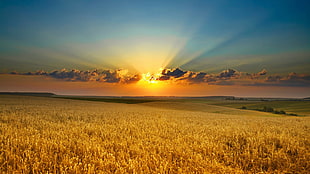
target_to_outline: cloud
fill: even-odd
[[[196,84],[201,83],[205,83],[209,85],[230,85],[253,86],[310,86],[310,75],[305,74],[301,74],[291,73],[287,75],[270,75],[266,77],[267,73],[267,69],[263,69],[256,73],[251,74],[246,72],[241,72],[234,69],[227,69],[220,72],[221,73],[210,74],[203,72],[184,71],[179,68],[174,69],[164,69],[161,75],[157,80],[166,81],[171,81],[179,83]]]
[[[155,75],[151,74],[144,80],[150,80],[166,81],[171,83],[182,84],[199,84],[203,83],[207,85],[228,85],[251,86],[301,86],[306,87],[310,86],[310,74],[304,74],[290,73],[286,75],[277,75],[275,74],[267,76],[267,70],[264,69],[256,73],[251,74],[246,72],[241,72],[234,69],[227,69],[220,72],[211,74],[204,72],[200,72],[188,71],[178,68],[172,69],[164,69],[159,73]],[[142,74],[130,74],[127,69],[108,70],[104,70],[100,71],[96,69],[92,70],[83,71],[75,69],[71,70],[61,69],[63,70],[57,70],[50,72],[48,72],[41,70],[34,72],[23,73],[19,73],[15,71],[9,74],[24,75],[37,75],[46,76],[58,79],[69,81],[81,81],[86,82],[90,81],[108,83],[120,83],[124,84],[135,83],[142,79]]]
[[[176,69],[165,69],[163,70],[161,75],[158,79],[162,81],[169,80],[181,83],[187,83],[191,84],[196,83],[201,83],[216,84],[216,82],[224,80],[227,80],[240,77],[240,73],[237,71],[232,69],[228,69],[223,71],[218,74],[209,74],[205,72],[204,72],[184,71],[178,68],[174,68]]]
[[[268,76],[265,81],[266,82],[278,82],[284,77],[282,77],[278,75],[274,76],[276,75],[272,76]]]
[[[163,75],[166,75],[171,76],[175,78],[178,78],[182,76],[187,72],[185,71],[183,71],[178,68],[171,70],[166,69],[166,73],[165,71],[163,71]]]
[[[305,86],[310,87],[310,75],[306,74],[298,74],[293,72],[291,73],[290,73],[286,76],[282,76],[278,75],[268,76],[265,80],[265,82],[271,82],[269,83],[259,84],[261,85],[265,85],[282,86]]]
[[[267,74],[267,70],[265,69],[263,69],[263,70],[257,73],[257,75],[262,76],[262,75],[266,75]]]
[[[226,69],[228,70],[223,70],[219,75],[218,77],[222,79],[228,79],[232,78],[239,77],[240,73],[235,70],[231,69]]]
[[[121,77],[119,75],[117,69],[116,71],[107,70],[103,71],[101,76],[96,80],[100,82],[116,83],[120,82],[121,81]]]
[[[29,75],[41,75],[63,80],[70,81],[82,81],[84,82],[93,81],[111,83],[133,83],[138,81],[141,79],[140,75],[136,74],[133,75],[129,74],[127,70],[120,69],[116,70],[106,70],[100,71],[96,69],[95,70],[91,70],[83,71],[75,69],[69,70],[63,69],[61,70],[55,70],[51,72],[46,72],[42,70],[37,71],[35,72],[19,73],[15,71],[10,73],[10,74]]]
[[[209,83],[217,81],[215,76],[213,75],[208,74],[204,72],[195,72],[189,71],[185,77],[183,79],[187,80],[187,82],[192,83]]]
[[[187,74],[187,71],[183,71],[178,68],[174,69],[164,69],[161,73],[161,77],[160,75],[159,80],[169,80],[171,78],[177,78],[182,77],[186,72]]]
[[[141,76],[137,74],[133,75],[128,75],[128,70],[118,69],[120,70],[111,71],[113,70],[105,70],[101,73],[100,77],[95,81],[103,82],[112,83],[133,83],[139,81],[141,78]]]
[[[261,70],[260,72],[256,73],[250,74],[251,79],[257,79],[263,76],[267,75],[267,70],[265,69]]]
[[[199,83],[208,82],[209,75],[207,73],[203,72],[184,71],[178,68],[174,68],[176,69],[164,69],[161,74],[161,75],[158,79],[162,81],[164,81],[168,80],[177,82],[194,83]]]

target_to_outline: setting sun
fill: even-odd
[[[162,68],[160,68],[157,72],[153,73],[151,72],[143,73],[141,74],[141,78],[136,84],[138,88],[142,91],[151,95],[161,95],[163,94],[163,90],[166,90],[165,86],[167,82],[163,81],[160,80],[162,70],[164,69]]]
[[[155,75],[148,72],[149,73],[142,74],[142,79],[140,80],[147,82],[151,84],[155,84],[158,83],[157,79]]]
[[[144,73],[143,72],[142,77],[140,81],[142,81],[146,82],[150,84],[158,84],[159,80],[160,76],[161,78],[161,73],[163,69],[164,68],[160,68],[158,72],[156,73],[149,73],[151,72]]]

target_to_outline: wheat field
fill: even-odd
[[[310,169],[310,121],[308,117],[275,116],[270,114],[209,105],[210,111],[168,109],[170,107],[153,107],[157,104],[128,104],[82,101],[54,98],[19,96],[8,96],[2,95],[0,99],[0,173],[308,173]],[[163,102],[159,104],[169,106],[169,103]]]

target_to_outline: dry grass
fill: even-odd
[[[34,97],[0,96],[0,170],[4,173],[260,173],[306,173],[310,171],[310,140],[309,117],[263,117],[240,115],[231,115],[225,114],[163,109],[139,105],[134,105],[46,98]]]

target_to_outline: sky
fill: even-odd
[[[78,95],[132,95],[147,96],[151,95],[188,96],[225,95],[265,97],[310,97],[310,2],[305,0],[246,0],[172,0],[168,1],[160,0],[153,1],[149,0],[88,0],[0,0],[0,91],[10,91],[53,92],[57,94]]]

